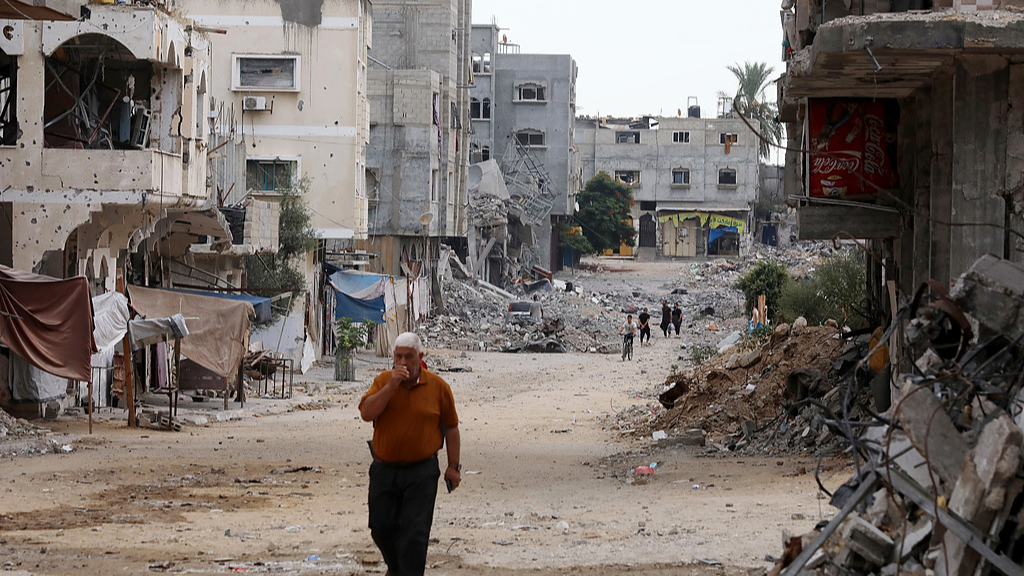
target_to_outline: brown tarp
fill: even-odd
[[[255,315],[252,304],[242,301],[133,286],[128,286],[132,307],[148,318],[165,318],[181,313],[184,317],[190,335],[181,340],[181,354],[198,364],[226,378],[234,377],[242,358],[246,351],[246,341],[250,325],[250,317]]]
[[[22,271],[0,265],[0,341],[32,365],[53,375],[79,381],[91,381],[91,356],[96,350],[93,333],[94,328],[90,288],[85,276],[63,280]]]

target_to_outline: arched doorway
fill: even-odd
[[[648,213],[641,216],[640,220],[639,243],[640,247],[657,247],[657,223],[653,214]]]

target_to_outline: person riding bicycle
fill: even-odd
[[[623,344],[624,350],[623,359],[625,359],[627,349],[631,350],[635,334],[638,328],[637,324],[633,319],[632,315],[628,314],[625,323],[620,327],[619,334],[623,335]]]

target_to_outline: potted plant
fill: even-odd
[[[335,327],[336,344],[335,365],[335,381],[350,381],[355,379],[355,369],[352,356],[353,351],[365,345],[366,332],[364,326],[353,323],[351,319],[343,317],[337,320]]]

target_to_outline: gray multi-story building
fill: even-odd
[[[560,269],[562,261],[557,236],[553,231],[559,221],[568,219],[574,213],[575,197],[582,187],[582,177],[573,132],[576,109],[577,62],[569,55],[523,54],[518,45],[510,43],[495,24],[473,26],[472,50],[474,85],[471,91],[470,110],[472,133],[470,138],[471,162],[481,162],[492,158],[499,163],[510,194],[524,207],[524,218],[533,230],[533,250],[523,250],[523,260],[553,270]]]
[[[467,146],[470,62],[471,0],[374,0],[373,5],[373,41],[368,74],[368,94],[370,102],[369,139],[367,154],[368,227],[370,236],[364,248],[378,256],[372,267],[379,272],[402,275],[402,264],[423,264],[429,255],[424,255],[424,246],[438,247],[439,242],[424,242],[426,236],[458,245],[466,234],[465,187],[470,152]]]
[[[758,183],[758,141],[741,119],[727,117],[711,119],[701,118],[699,108],[693,106],[686,117],[645,117],[637,119],[581,118],[577,120],[575,139],[581,158],[584,179],[588,180],[602,171],[634,189],[633,219],[639,233],[638,246],[652,248],[664,256],[736,255],[749,240],[752,227],[752,208],[757,199]]]

